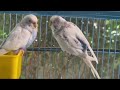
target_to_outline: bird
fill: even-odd
[[[54,15],[50,17],[49,23],[50,29],[51,27],[53,37],[55,38],[63,52],[67,52],[70,56],[71,55],[77,56],[82,59],[91,70],[92,73],[95,78],[100,79],[101,79],[101,78],[96,70],[92,64],[92,61],[95,61],[98,65],[98,60],[91,47],[88,41],[80,29],[77,25],[71,22],[66,20],[61,16],[57,15]],[[92,55],[93,56],[89,56],[87,52],[87,48],[89,49]]]
[[[0,46],[0,55],[2,55],[7,54],[7,53],[12,51],[16,54],[18,54],[19,50],[23,49],[21,50],[25,51],[26,51],[26,50],[33,42],[36,38],[37,37],[38,27],[38,20],[37,16],[36,16],[32,14],[27,14],[29,15],[25,15],[22,20],[18,23],[16,25],[13,29],[9,34],[7,38],[4,40]]]

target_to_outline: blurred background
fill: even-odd
[[[97,66],[95,62],[92,63],[98,72],[101,77],[101,78],[108,79],[119,79],[120,75],[120,12],[118,11],[115,12],[111,11],[0,11],[0,44],[5,40],[8,35],[15,26],[26,14],[34,14],[38,17],[39,21],[38,23],[39,25],[38,35],[36,39],[32,45],[28,48],[23,58],[21,79],[79,79],[92,79],[94,78],[91,72],[91,71],[80,58],[74,56],[70,56],[64,52],[62,52],[58,44],[54,38],[53,38],[51,30],[48,23],[51,16],[54,15],[59,15],[66,19],[67,20],[72,22],[76,24],[82,31],[88,40],[96,55],[98,59],[99,64]]]

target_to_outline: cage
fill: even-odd
[[[106,79],[119,79],[120,75],[120,12],[118,11],[0,11],[0,44],[7,37],[10,32],[18,22],[22,19],[24,15],[29,14],[33,14],[37,16],[39,20],[39,28],[38,35],[36,39],[32,45],[28,48],[26,53],[24,54],[22,66],[22,74],[20,78],[23,79],[92,79],[94,78],[90,70],[80,58],[73,56],[72,57],[67,54],[61,50],[57,42],[53,37],[50,28],[48,24],[49,20],[52,15],[59,15],[65,18],[65,19],[74,23],[80,28],[88,40],[90,44],[98,59],[99,64],[93,63],[94,66],[98,72],[101,78]]]

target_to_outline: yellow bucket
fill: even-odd
[[[5,55],[0,55],[0,79],[19,79],[21,74],[22,60],[22,58],[24,53],[21,49],[17,55],[15,55],[11,52],[10,52]]]

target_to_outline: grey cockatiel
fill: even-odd
[[[21,21],[21,22],[18,23],[10,33],[7,39],[1,44],[0,49],[0,55],[2,55],[8,53],[9,51],[13,51],[18,52],[20,48],[21,49],[22,49],[24,50],[32,44],[35,39],[37,35],[38,27],[38,20],[36,16],[32,14],[28,14],[30,15],[26,15]]]
[[[90,67],[92,72],[95,78],[96,76],[99,80],[100,78],[100,76],[99,75],[92,64],[91,61],[96,61],[97,65],[98,63],[98,61],[89,43],[82,32],[74,23],[66,21],[65,19],[60,16],[55,15],[51,17],[50,20],[50,25],[52,32],[52,33],[54,37],[57,41],[63,51],[65,51],[70,54],[73,55],[77,56],[83,59],[83,60],[87,65],[88,66]],[[89,56],[87,52],[87,48],[88,48],[93,56],[94,57]]]

